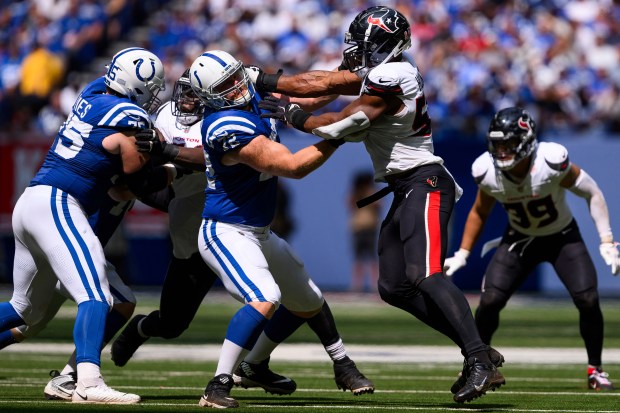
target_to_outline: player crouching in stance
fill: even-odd
[[[488,133],[488,151],[477,158],[472,167],[472,174],[478,186],[477,196],[467,218],[459,250],[444,262],[446,274],[451,275],[465,265],[470,252],[482,233],[483,227],[496,202],[501,203],[508,214],[509,222],[495,253],[486,270],[479,305],[475,314],[476,323],[483,341],[488,344],[499,325],[499,314],[509,299],[535,267],[542,262],[549,262],[567,289],[580,314],[580,333],[585,343],[588,359],[587,375],[589,388],[599,390],[610,390],[614,387],[602,368],[603,318],[599,303],[596,271],[576,222],[565,200],[566,189],[585,199],[601,239],[600,253],[614,275],[620,271],[620,258],[611,230],[608,210],[603,194],[594,180],[582,169],[570,161],[565,146],[550,142],[537,143],[535,122],[526,111],[516,106],[499,110],[491,122]],[[462,375],[452,388],[458,388],[464,379]]]

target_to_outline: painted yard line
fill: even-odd
[[[286,409],[307,409],[311,411],[324,410],[349,410],[353,409],[357,410],[380,411],[456,411],[461,412],[465,411],[470,412],[508,412],[549,413],[584,413],[586,410],[562,409],[534,409],[504,408],[496,406],[492,408],[485,407],[481,408],[476,408],[469,404],[464,408],[460,406],[451,407],[443,406],[436,407],[426,406],[414,407],[416,406],[392,406],[376,405],[378,406],[346,405],[303,405],[295,404],[291,405],[279,404],[275,405],[263,404],[254,404],[250,402],[245,404],[241,407],[255,409],[267,409],[271,411],[283,411]],[[151,403],[147,401],[143,401],[136,406],[136,410],[142,410],[148,406],[159,407],[197,407],[197,403]],[[6,401],[0,400],[0,405],[5,404],[35,404],[39,406],[54,404],[64,403],[66,402],[35,402],[26,400],[16,401]],[[597,410],[597,413],[620,413],[620,410]]]
[[[348,353],[356,362],[409,363],[462,363],[462,356],[456,346],[399,346],[350,344],[346,346]],[[582,348],[527,348],[505,347],[499,349],[510,364],[572,364],[587,363],[586,351]],[[186,345],[164,344],[144,344],[134,356],[134,360],[175,360],[218,361],[221,345]],[[324,349],[320,344],[284,344],[277,347],[272,356],[272,360],[285,361],[329,361]],[[26,342],[4,348],[2,353],[27,353],[70,354],[73,350],[73,345],[66,343],[30,343]],[[603,358],[606,364],[620,363],[620,349],[604,349]],[[104,351],[103,357],[109,357],[109,345]]]
[[[169,378],[176,377],[196,377],[203,378],[209,376],[205,371],[183,372],[158,371],[156,376],[152,375],[153,371],[149,371],[131,370],[129,374],[119,374],[112,371],[105,374],[106,379],[116,380],[139,377],[140,380],[147,381],[161,381],[163,377]],[[17,386],[21,385],[25,386],[46,384],[50,379],[40,372],[46,372],[46,369],[31,370],[13,369],[4,369],[3,367],[2,372],[6,374],[10,373],[19,376],[19,384],[13,384],[13,386]],[[372,378],[376,380],[390,379],[394,380],[415,381],[419,380],[434,381],[446,381],[455,380],[457,374],[450,376],[444,376],[377,374],[372,374]],[[543,383],[551,380],[557,383],[586,383],[585,377],[579,378],[575,378],[539,377],[510,377],[510,383],[516,382],[533,383]],[[301,377],[308,378],[322,378],[329,379],[333,378],[333,374],[323,373],[301,373],[289,370],[286,374],[293,378]],[[28,373],[33,373],[41,377],[21,377]],[[171,389],[173,387],[162,386],[161,388]],[[365,373],[370,369],[364,369]]]

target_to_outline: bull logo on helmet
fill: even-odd
[[[371,26],[376,26],[389,33],[394,33],[394,30],[390,29],[386,24],[387,22],[388,24],[392,23],[392,18],[388,18],[384,23],[383,16],[375,17],[375,15],[370,15],[367,19],[367,23]]]
[[[522,117],[520,117],[517,122],[519,128],[529,131],[531,130],[529,122],[525,121]]]

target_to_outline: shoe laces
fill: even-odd
[[[597,369],[595,369],[589,376],[589,378],[597,381],[602,384],[611,384],[608,373]]]

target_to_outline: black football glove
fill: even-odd
[[[258,104],[259,108],[269,111],[268,113],[264,113],[259,116],[262,118],[273,118],[291,125],[297,129],[305,132],[304,125],[305,121],[311,116],[311,113],[305,112],[297,103],[289,103],[284,106],[280,106],[280,100],[272,96],[268,96]]]
[[[277,88],[277,84],[280,77],[283,73],[283,69],[279,69],[276,74],[266,74],[260,67],[253,65],[245,65],[244,67],[250,79],[255,86],[256,90],[260,92],[275,92]]]
[[[155,130],[153,129],[142,129],[135,134],[137,148],[139,152],[146,153],[166,161],[174,160],[179,153],[179,149],[177,146],[168,144],[166,142],[160,141]]]

